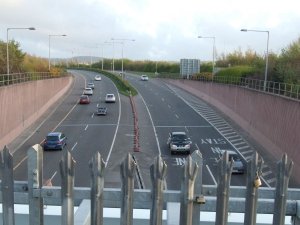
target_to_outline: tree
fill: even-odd
[[[275,75],[281,82],[297,84],[300,83],[300,37],[286,48],[282,49],[281,53],[276,64],[275,69]]]

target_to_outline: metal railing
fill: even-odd
[[[213,77],[209,76],[210,77],[204,76],[188,76],[190,77],[184,76],[184,77],[176,75],[170,74],[163,74],[158,76],[160,78],[183,79],[198,80],[198,81],[218,83],[223,84],[234,85],[255,90],[269,93],[293,99],[300,100],[300,84],[293,84],[276,82],[270,81],[266,81],[266,87],[264,86],[265,81],[263,80],[248,78],[234,77],[233,75],[232,77],[228,76],[217,76]]]
[[[1,199],[3,211],[3,225],[14,225],[14,204],[28,204],[29,208],[28,220],[30,225],[38,225],[43,224],[44,216],[43,205],[54,205],[61,206],[61,225],[103,224],[103,208],[120,208],[120,225],[133,225],[133,209],[150,209],[150,225],[163,225],[162,213],[164,209],[168,211],[167,225],[170,218],[178,216],[179,220],[174,224],[187,225],[193,225],[200,224],[200,211],[215,212],[215,224],[220,225],[228,224],[228,212],[244,213],[244,225],[256,225],[256,213],[273,214],[273,225],[283,225],[285,216],[291,216],[294,225],[299,225],[300,189],[288,189],[288,185],[293,163],[284,155],[277,165],[277,181],[276,189],[261,187],[260,177],[263,160],[255,153],[252,158],[247,164],[247,180],[246,187],[236,186],[230,186],[232,168],[233,162],[229,162],[227,152],[218,163],[218,181],[216,186],[202,185],[202,171],[203,161],[201,153],[197,150],[187,157],[186,163],[182,168],[181,190],[164,190],[164,182],[166,175],[167,165],[159,155],[150,168],[150,175],[152,182],[152,190],[142,190],[134,189],[135,178],[137,163],[130,152],[120,165],[121,183],[121,189],[104,188],[105,164],[100,154],[96,153],[89,163],[91,183],[91,188],[74,187],[74,179],[75,163],[70,152],[65,149],[60,162],[61,187],[43,186],[43,148],[39,145],[34,145],[28,150],[27,157],[28,181],[13,181],[13,158],[6,146],[1,153],[0,158],[1,173],[2,177],[1,184]],[[87,199],[91,200],[89,209],[85,216],[89,219],[90,223],[83,223],[84,219],[74,216],[74,206],[78,206]],[[180,202],[180,206],[175,209],[169,205]]]
[[[63,77],[69,74],[65,72],[31,72],[33,73],[27,72],[29,73],[22,73],[4,74],[0,75],[0,86],[10,85],[20,83],[31,81],[41,80],[46,79]]]

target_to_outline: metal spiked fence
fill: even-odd
[[[89,163],[91,179],[91,188],[74,187],[74,173],[75,163],[70,152],[65,150],[60,163],[61,187],[55,187],[43,186],[42,180],[43,176],[43,151],[41,145],[34,145],[28,151],[28,181],[14,181],[13,174],[13,158],[8,148],[4,148],[0,155],[1,189],[0,199],[2,203],[4,225],[15,225],[14,204],[28,204],[29,208],[28,220],[30,225],[37,225],[44,224],[44,214],[43,209],[44,205],[54,205],[61,206],[61,225],[77,225],[88,224],[103,225],[103,208],[120,208],[120,225],[133,225],[133,209],[150,209],[150,225],[156,225],[169,224],[170,218],[163,222],[162,211],[167,210],[170,217],[175,217],[179,215],[179,220],[172,224],[189,225],[203,224],[200,219],[200,212],[215,212],[215,224],[219,225],[228,224],[228,212],[244,213],[244,225],[257,225],[256,215],[260,213],[273,215],[273,225],[283,225],[285,216],[291,216],[293,225],[299,225],[300,190],[296,189],[288,189],[293,163],[285,154],[278,163],[277,174],[277,184],[276,189],[261,187],[260,176],[263,160],[255,153],[252,158],[247,164],[247,187],[235,186],[230,186],[232,163],[228,161],[228,153],[224,154],[218,165],[219,171],[219,178],[216,186],[202,185],[202,172],[203,160],[200,152],[196,151],[188,157],[182,171],[181,190],[165,190],[164,183],[166,176],[167,165],[159,155],[157,157],[150,169],[152,184],[152,190],[142,190],[134,189],[135,176],[137,163],[129,153],[120,166],[120,172],[122,185],[120,189],[104,188],[105,163],[98,151]],[[79,206],[86,199],[90,200],[89,212],[85,216],[88,222],[82,223],[83,219],[74,215],[74,206]],[[170,205],[180,203],[178,210],[172,211]]]

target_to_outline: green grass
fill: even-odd
[[[73,68],[75,69],[91,71],[96,72],[109,78],[113,81],[117,88],[120,94],[127,96],[129,96],[131,92],[132,97],[133,96],[137,95],[138,93],[136,89],[130,85],[128,81],[123,79],[119,76],[114,74],[107,71],[103,71],[99,69],[91,68]]]

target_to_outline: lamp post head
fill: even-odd
[[[246,29],[241,29],[240,31],[245,32],[249,31]]]
[[[68,36],[66,34],[62,34],[64,35],[60,35],[63,36]]]
[[[32,30],[37,30],[33,27],[30,27],[27,29]]]
[[[202,36],[198,36],[198,38],[202,38]]]

